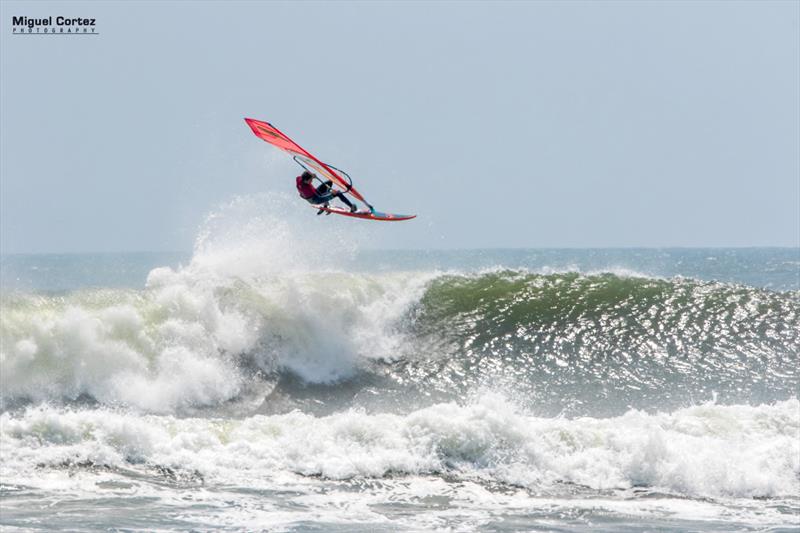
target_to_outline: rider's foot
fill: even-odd
[[[355,213],[357,210],[357,205],[353,203],[350,207],[350,213]]]

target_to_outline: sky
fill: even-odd
[[[647,247],[694,246],[800,246],[800,2],[296,2],[1,2],[0,15],[0,254],[190,250],[204,219],[234,198],[278,198],[297,213],[292,223],[360,230],[370,223],[366,248]],[[286,156],[252,135],[243,117],[270,121],[320,158],[350,172],[357,187],[378,210],[419,215],[407,223],[379,223],[340,217],[315,217],[293,190],[297,167]],[[13,35],[12,16],[58,16],[96,18],[97,36]]]

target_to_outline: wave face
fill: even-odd
[[[474,276],[446,275],[432,281],[414,311],[413,329],[417,356],[410,355],[403,371],[445,383],[485,381],[487,376],[504,381],[530,397],[552,405],[590,402],[603,411],[622,405],[667,407],[711,398],[713,394],[729,402],[760,402],[798,394],[798,354],[800,350],[800,293],[780,293],[734,285],[685,279],[650,279],[634,275],[562,273],[545,275],[511,271],[501,271]]]

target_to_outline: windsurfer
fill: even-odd
[[[327,207],[330,201],[337,198],[349,207],[351,213],[357,211],[357,206],[352,202],[340,191],[336,191],[332,189],[332,181],[329,180],[324,182],[319,186],[315,188],[311,181],[316,177],[311,171],[304,171],[302,175],[296,177],[296,185],[299,195],[310,203],[316,205]],[[323,211],[321,209],[318,215]]]

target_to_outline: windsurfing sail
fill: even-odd
[[[249,118],[244,118],[256,136],[278,148],[287,152],[302,166],[322,177],[331,180],[337,189],[350,194],[356,198],[366,203],[364,197],[353,187],[350,177],[343,171],[321,161],[300,146],[286,135],[269,123]]]

